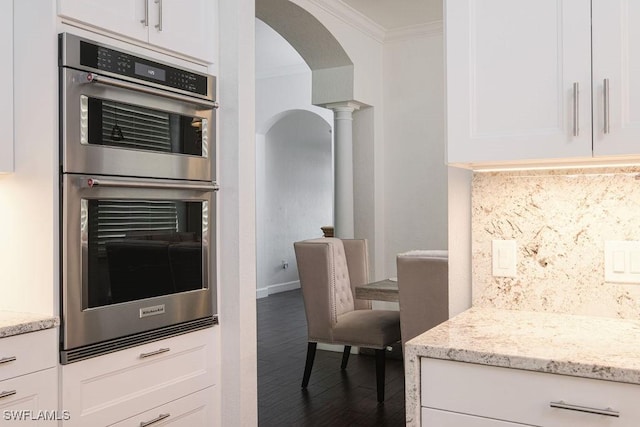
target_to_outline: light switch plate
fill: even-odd
[[[517,258],[516,254],[517,246],[515,240],[492,240],[492,275],[495,277],[517,277]]]
[[[614,283],[640,284],[640,241],[605,241],[604,256],[605,254],[605,282]]]

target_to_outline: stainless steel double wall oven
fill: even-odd
[[[60,107],[62,329],[61,336],[61,362],[68,363],[149,341],[211,326],[216,320],[216,239],[215,172],[216,130],[215,77],[187,70],[66,33],[59,36]]]

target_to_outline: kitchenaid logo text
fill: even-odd
[[[165,305],[163,304],[164,305],[160,305],[142,308],[140,309],[140,313],[139,317],[141,318],[154,315],[164,314],[165,312]]]
[[[71,419],[69,411],[65,410],[61,411],[53,410],[41,410],[37,411],[29,410],[3,410],[3,420],[8,421],[67,421]]]

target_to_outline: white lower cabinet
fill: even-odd
[[[55,421],[64,419],[65,415],[62,411],[58,411],[57,386],[57,368],[50,368],[30,374],[20,376],[0,382],[0,426],[49,425],[56,425]]]
[[[519,424],[492,419],[444,411],[426,408],[422,408],[422,425],[428,426],[447,427],[521,427],[525,425],[518,423]]]
[[[214,395],[219,363],[215,349],[217,345],[217,327],[207,329],[153,342],[132,348],[62,366],[62,384],[61,407],[70,412],[70,420],[64,422],[64,427],[80,426],[143,425],[167,413],[171,415],[148,425],[215,426],[218,415],[213,413]],[[206,420],[202,424],[197,420]]]
[[[64,413],[58,410],[57,334],[57,328],[16,335],[0,339],[0,426],[49,425],[56,425],[56,421],[64,419]]]
[[[578,426],[583,427],[637,427],[640,423],[640,385],[497,367],[444,360],[423,358],[421,362],[421,387],[422,425],[428,427],[462,425],[475,427],[525,425],[548,427]],[[463,422],[454,422],[462,416],[472,416]]]
[[[216,414],[213,413],[212,397],[213,393],[213,389],[209,388],[184,397],[112,425],[114,427],[166,426],[177,427],[208,427],[214,425],[213,421]]]

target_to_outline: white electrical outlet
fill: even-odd
[[[495,277],[517,277],[517,258],[516,254],[517,246],[515,240],[492,240],[492,275]]]
[[[604,253],[605,257],[605,282],[616,283],[640,284],[640,241],[605,241]]]

